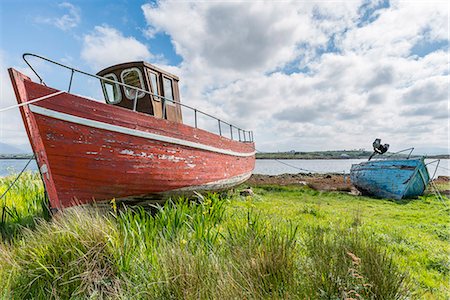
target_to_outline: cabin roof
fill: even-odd
[[[164,70],[144,61],[135,61],[133,62],[129,62],[117,64],[106,68],[98,72],[97,73],[98,76],[103,76],[114,71],[118,69],[124,69],[132,67],[144,66],[163,74],[176,80],[179,81],[179,77]]]

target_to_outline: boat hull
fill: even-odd
[[[423,194],[430,179],[429,174],[425,165],[423,157],[419,159],[383,160],[370,161],[358,164],[352,165],[350,172],[350,176],[352,183],[358,190],[364,194],[382,198],[400,199],[405,198],[413,198]]]
[[[60,208],[95,202],[108,201],[112,199],[121,200],[133,200],[162,199],[171,195],[199,191],[216,191],[223,190],[244,182],[250,176],[255,164],[254,143],[234,141],[206,131],[122,108],[101,103],[67,93],[57,94],[58,91],[30,81],[27,77],[14,70],[9,70],[19,103],[51,95],[55,95],[41,101],[21,107],[22,117],[43,178],[52,208]]]

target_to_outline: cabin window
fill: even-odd
[[[154,73],[149,71],[150,80],[152,89],[152,93],[159,96],[160,94],[159,90],[159,86],[158,82],[159,82],[157,74]],[[155,96],[154,95],[154,100],[160,101],[160,98]]]
[[[102,87],[106,102],[110,104],[117,104],[121,102],[122,98],[122,97],[119,86],[116,82],[118,81],[117,77],[115,74],[111,73],[106,75],[105,74],[104,78],[109,79],[115,81],[114,83],[112,82],[102,80]]]
[[[131,69],[126,69],[122,71],[121,75],[121,79],[123,83],[131,86],[134,86],[141,89],[145,89],[141,71],[137,68],[129,68]],[[138,92],[137,96],[138,98],[142,98],[145,94],[145,92],[141,91],[136,91],[135,89],[124,87],[126,99],[127,98],[131,100],[134,100],[136,96],[136,92]]]
[[[171,104],[175,104],[172,102],[174,100],[173,95],[173,89],[172,80],[168,78],[164,77],[163,78],[163,82],[164,96],[166,99],[173,100],[171,101],[167,101],[167,103]]]

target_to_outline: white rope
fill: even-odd
[[[3,112],[14,108],[24,106],[33,103],[41,101],[58,95],[59,95],[66,92],[64,91],[59,91],[54,93],[40,97],[29,101],[14,105],[4,108],[0,109],[0,112]]]
[[[434,191],[434,192],[438,199],[442,202],[446,209],[448,209],[448,205],[446,203],[437,186],[432,180],[430,183],[430,185]]]

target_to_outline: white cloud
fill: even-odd
[[[448,76],[436,76],[426,78],[417,81],[411,86],[407,88],[403,96],[403,103],[408,104],[413,104],[420,103],[427,104],[431,106],[437,102],[443,102],[448,100],[448,96],[449,80]]]
[[[93,32],[84,36],[83,41],[83,45],[81,53],[81,57],[89,63],[96,70],[118,63],[136,60],[149,60],[153,57],[146,45],[140,42],[133,37],[126,37],[120,32],[117,29],[105,25],[101,26],[96,26]]]
[[[65,8],[69,10],[68,14],[64,14],[62,17],[55,19],[55,26],[63,30],[67,30],[76,27],[79,23],[81,19],[80,16],[80,9],[75,6],[67,2],[64,2],[59,5],[60,8]]]
[[[67,10],[68,12],[59,17],[47,18],[49,17],[40,17],[36,18],[36,22],[45,24],[49,24],[54,26],[60,29],[65,31],[69,30],[78,26],[81,20],[81,13],[79,8],[68,2],[63,2],[58,5],[59,8]]]
[[[27,139],[26,134],[18,108],[0,112],[0,143],[4,143],[21,147],[27,143]],[[16,100],[7,69],[7,65],[4,52],[0,50],[0,109],[8,107],[17,104]],[[28,146],[26,150],[30,150]]]
[[[334,2],[317,1],[249,2],[196,2],[160,1],[155,5],[143,5],[142,9],[149,26],[144,32],[150,40],[162,31],[169,36],[176,52],[183,58],[178,66],[159,66],[181,77],[182,101],[242,127],[255,130],[258,150],[316,150],[354,148],[368,148],[374,137],[380,137],[395,150],[412,146],[427,148],[448,148],[449,130],[448,123],[449,83],[448,32],[449,4],[444,1],[415,2],[401,1],[389,1],[389,7],[382,7],[386,1],[360,1]],[[143,42],[103,24],[82,37],[81,57],[96,71],[112,64],[134,60],[158,60]],[[0,115],[0,141],[12,144],[23,144],[27,140],[20,116],[16,111]],[[80,9],[65,1],[59,6],[68,12],[60,17],[41,19],[41,23],[50,23],[63,30],[74,28],[80,23]],[[0,107],[16,103],[6,70],[5,58],[0,54]],[[423,50],[417,52],[417,44]]]
[[[258,72],[274,69],[291,61],[299,55],[299,44],[316,47],[325,45],[327,41],[327,34],[334,20],[333,27],[344,28],[351,19],[356,16],[356,6],[354,2],[341,6],[349,9],[337,9],[325,3],[318,5],[312,5],[308,3],[290,2],[277,3],[271,2],[224,2],[204,3],[169,1],[165,1],[156,6],[148,4],[142,7],[149,26],[150,36],[154,36],[155,32],[162,31],[170,34],[176,50],[186,61],[204,64],[211,68],[215,68],[241,72],[253,71]],[[329,11],[327,18],[319,21],[309,17],[313,13],[319,14]],[[318,24],[324,28],[319,28]]]
[[[383,1],[368,3],[364,1],[322,2],[200,2],[159,1],[157,5],[144,5],[142,9],[149,25],[149,37],[154,37],[158,31],[170,36],[176,52],[183,58],[178,70],[181,80],[184,101],[199,106],[206,111],[218,114],[222,118],[254,129],[259,149],[266,150],[353,148],[367,147],[374,137],[384,137],[395,149],[408,146],[447,147],[448,127],[443,110],[448,102],[448,55],[445,49],[431,49],[421,56],[413,52],[415,45],[424,41],[431,45],[436,42],[448,41],[449,4],[442,1],[422,2],[390,1],[390,7],[382,7]],[[433,99],[434,109],[425,107],[423,100],[429,105]]]
[[[362,27],[350,30],[342,42],[342,46],[345,51],[350,51],[374,58],[390,56],[408,56],[413,46],[422,38],[426,36],[430,39],[448,39],[448,4],[443,1],[417,2],[399,1],[390,1],[391,7],[382,11],[377,19],[373,22]]]

